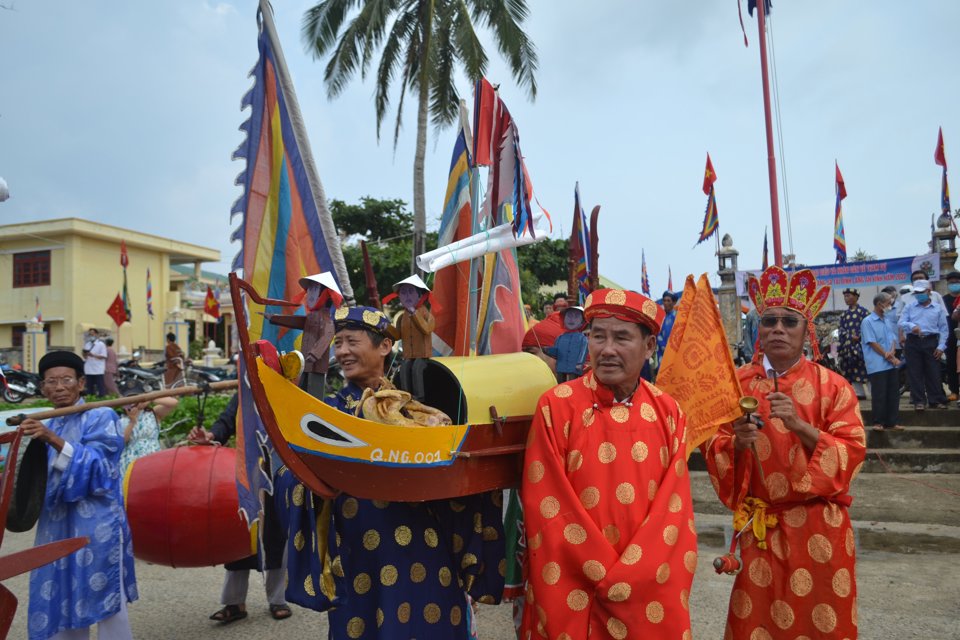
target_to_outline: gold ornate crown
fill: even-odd
[[[800,313],[807,321],[808,330],[815,360],[819,360],[820,356],[813,320],[824,306],[830,294],[830,286],[826,285],[818,288],[815,274],[809,269],[803,269],[789,274],[780,267],[772,265],[762,273],[760,279],[750,274],[747,284],[748,293],[758,312],[761,316],[767,308],[786,308]]]

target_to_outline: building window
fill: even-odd
[[[13,288],[37,286],[50,286],[50,250],[13,254]]]
[[[22,349],[23,345],[24,337],[26,334],[26,325],[13,325],[11,335],[12,338],[11,343],[12,348]],[[45,325],[44,329],[45,341],[47,347],[49,347],[50,341],[50,333],[49,326]]]

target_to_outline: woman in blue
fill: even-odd
[[[282,522],[288,533],[288,601],[329,614],[330,638],[464,640],[468,637],[467,595],[478,602],[499,603],[504,584],[505,550],[502,523],[502,493],[496,492],[447,500],[413,503],[373,501],[342,494],[328,502],[308,492],[285,467],[278,472],[275,498]],[[369,307],[341,308],[335,314],[334,353],[346,379],[344,388],[325,402],[344,412],[353,413],[365,388],[379,388],[384,372],[384,362],[392,347],[392,328],[384,313]]]
[[[89,627],[97,623],[100,640],[130,640],[132,636],[125,603],[137,600],[131,537],[123,506],[119,469],[119,460],[124,443],[115,412],[106,407],[51,419],[48,426],[27,417],[22,424],[24,434],[48,444],[48,479],[43,507],[37,526],[36,545],[85,535],[90,541],[86,546],[60,560],[35,569],[31,574],[28,625],[30,640],[74,640],[89,637]],[[75,353],[54,350],[41,358],[38,369],[43,381],[43,393],[57,409],[82,404],[81,391],[84,387],[83,360]]]

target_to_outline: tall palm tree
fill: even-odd
[[[340,94],[356,72],[364,80],[378,51],[380,56],[376,71],[376,93],[375,104],[378,141],[382,124],[390,103],[391,84],[399,73],[400,91],[393,137],[395,147],[399,136],[404,99],[408,89],[415,92],[418,98],[417,137],[414,166],[414,256],[424,252],[426,219],[424,175],[428,113],[434,126],[445,127],[458,119],[459,97],[454,80],[455,71],[461,66],[471,82],[481,78],[487,67],[488,58],[475,30],[476,25],[489,27],[501,53],[506,59],[517,82],[535,99],[537,88],[535,74],[538,63],[535,47],[521,27],[529,12],[526,0],[322,0],[304,14],[302,36],[308,51],[317,59],[331,53],[323,75],[331,99]]]

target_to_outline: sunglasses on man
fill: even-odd
[[[772,328],[776,326],[778,322],[782,323],[784,327],[789,329],[797,327],[803,319],[798,316],[792,315],[765,315],[760,318],[760,324],[766,328]]]

